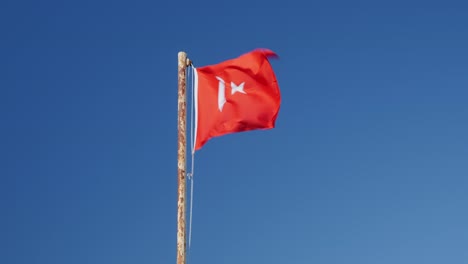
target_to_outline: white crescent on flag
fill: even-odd
[[[221,77],[217,76],[216,75],[216,79],[219,81],[218,86],[218,107],[220,112],[222,112],[223,107],[226,102],[225,91],[226,87],[225,82]],[[247,94],[244,90],[244,86],[245,82],[240,83],[242,84],[237,85],[233,82],[231,82],[231,95],[235,94],[237,92],[244,94]]]

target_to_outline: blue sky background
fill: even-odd
[[[280,60],[272,61],[282,92],[282,105],[275,129],[237,134],[213,139],[197,153],[195,183],[194,227],[190,263],[282,263],[358,264],[431,263],[468,263],[468,4],[464,1],[254,1],[13,1],[7,0],[0,3],[0,122],[0,263],[10,264],[155,263],[176,263],[177,51],[185,50],[197,66],[218,63],[259,47],[270,48],[279,54]]]

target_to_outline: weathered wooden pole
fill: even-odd
[[[178,209],[177,216],[177,264],[186,264],[186,234],[185,230],[186,218],[186,144],[186,97],[186,69],[189,64],[189,61],[185,52],[179,52],[178,55],[178,200],[177,205]]]

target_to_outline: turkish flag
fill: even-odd
[[[195,150],[199,149],[211,138],[227,134],[258,129],[269,129],[274,128],[276,119],[279,111],[281,98],[278,84],[273,70],[268,60],[269,57],[278,57],[273,51],[265,49],[257,49],[234,59],[229,60],[213,65],[197,68],[195,70]]]

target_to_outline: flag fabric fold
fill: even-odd
[[[227,60],[217,64],[194,69],[195,87],[195,150],[198,150],[212,138],[228,134],[259,129],[270,129],[275,127],[275,122],[280,108],[281,98],[278,82],[268,59],[278,57],[273,51],[266,49],[257,49],[233,59]]]

